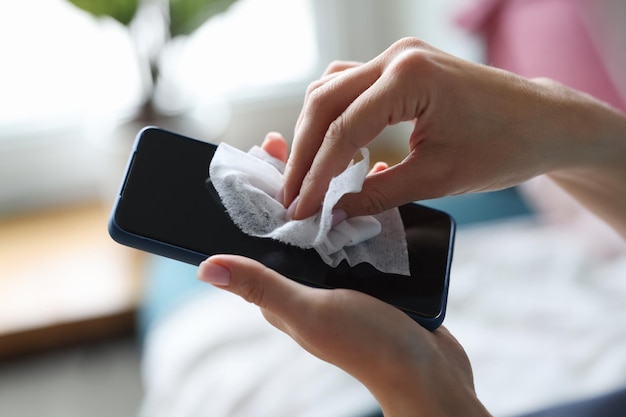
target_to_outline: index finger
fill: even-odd
[[[312,158],[309,170],[304,175],[300,190],[300,196],[294,211],[294,219],[302,219],[310,216],[317,212],[332,178],[344,170],[359,148],[365,146],[383,131],[386,126],[404,121],[416,118],[417,100],[417,93],[407,91],[406,83],[399,83],[396,72],[392,71],[381,76],[351,103],[347,107],[330,125],[325,134],[321,143]]]
[[[305,99],[305,104],[308,97],[313,90],[318,87],[324,84],[334,78],[338,76],[342,72],[349,69],[363,65],[363,62],[349,61],[334,61],[327,67],[322,76],[319,80],[311,84],[308,89]],[[301,112],[296,122],[295,129],[296,132],[299,128],[303,115],[303,113]]]
[[[340,73],[322,84],[312,86],[307,93],[303,107],[294,136],[292,150],[285,169],[284,202],[287,207],[295,198],[299,194],[302,183],[309,170],[330,126],[358,96],[362,94],[380,75],[377,67],[371,64],[365,64]],[[355,155],[351,155],[344,165],[351,159]]]

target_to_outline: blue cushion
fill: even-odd
[[[138,323],[140,335],[142,339],[152,326],[176,307],[184,303],[190,297],[201,292],[216,290],[211,286],[196,279],[197,266],[192,265],[162,257],[151,255],[147,261],[143,299],[139,310]]]
[[[532,211],[519,194],[516,188],[510,188],[492,192],[465,194],[456,196],[452,196],[436,199],[420,201],[420,204],[435,208],[448,213],[454,218],[457,224],[461,227],[466,225],[518,216],[526,216],[532,214]]]

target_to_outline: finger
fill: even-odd
[[[315,90],[321,87],[340,76],[343,76],[342,71],[332,72],[324,73],[320,79],[310,83],[306,91],[302,108],[300,114],[299,114],[294,128],[294,132],[297,132],[300,128],[302,121],[304,118],[305,110],[310,97],[314,94]],[[343,70],[347,70],[351,68],[346,68]]]
[[[407,103],[404,98],[408,92],[402,91],[396,94],[393,90],[398,88],[398,84],[389,76],[381,76],[370,87],[351,102],[342,114],[337,117],[330,125],[317,149],[313,148],[314,143],[307,143],[306,153],[309,158],[314,157],[307,172],[298,171],[298,175],[304,175],[300,189],[299,200],[294,211],[294,219],[302,219],[317,213],[331,179],[336,176],[344,170],[359,148],[365,146],[383,131],[388,125],[415,118],[414,111],[407,111],[408,108],[415,109],[414,102]],[[293,154],[290,160],[294,158]]]
[[[306,98],[310,95],[312,91],[319,87],[323,85],[332,79],[336,77],[342,72],[349,69],[357,67],[363,64],[362,62],[350,61],[334,61],[328,66],[322,75],[320,79],[310,84],[307,90],[305,98],[305,104],[306,102]],[[302,113],[300,113],[296,122],[295,127],[295,131],[297,131],[299,127],[302,117]]]
[[[291,155],[288,160],[285,172],[285,205],[289,205],[299,193],[302,182],[311,165],[331,123],[365,90],[380,76],[378,66],[371,63],[339,73],[328,81],[308,92],[301,114],[300,121],[295,132]]]
[[[247,301],[259,306],[270,323],[279,329],[289,334],[289,327],[282,318],[299,317],[306,299],[305,292],[315,290],[297,283],[266,267],[260,263],[245,257],[233,255],[215,255],[200,264],[197,275],[198,279],[235,294]]]
[[[389,167],[387,163],[385,162],[380,161],[376,162],[369,172],[368,175],[372,175],[379,172],[383,171]]]
[[[322,75],[325,76],[339,72],[345,71],[347,69],[353,68],[359,66],[363,64],[362,62],[354,61],[350,61],[335,61],[330,64],[326,69]]]
[[[252,260],[235,255],[216,255],[203,262],[198,269],[198,278],[231,292],[259,306],[270,323],[286,333],[310,353],[343,369],[376,391],[381,380],[393,380],[397,375],[406,373],[404,367],[393,366],[395,362],[402,364],[411,358],[415,343],[406,335],[415,335],[416,341],[433,337],[400,310],[370,296],[356,291],[343,289],[333,290],[315,289],[296,283]]]
[[[439,197],[446,194],[445,186],[440,178],[445,176],[445,169],[441,167],[430,167],[430,164],[416,158],[408,158],[401,163],[369,175],[365,180],[361,192],[345,195],[335,206],[336,210],[341,209],[345,211],[348,217],[377,214],[401,205],[418,200]],[[438,187],[433,187],[434,183]]]
[[[341,297],[343,293],[306,287],[291,280],[255,261],[244,257],[232,255],[215,255],[201,263],[198,270],[198,279],[240,296],[245,300],[258,306],[270,323],[287,334],[311,353],[325,360],[336,360],[336,356],[341,354],[335,335],[349,326],[342,325],[340,330],[334,327],[338,320],[350,320],[358,309],[355,303],[348,303],[336,297]],[[371,297],[354,292],[357,299]],[[329,349],[328,344],[332,345]]]
[[[290,327],[283,318],[295,320],[303,320],[311,317],[303,312],[315,297],[311,297],[311,292],[320,291],[297,283],[251,259],[234,255],[216,255],[209,258],[200,264],[197,275],[199,280],[206,282],[240,296],[245,300],[258,306],[273,325],[291,335],[297,337],[296,331],[290,333]]]
[[[288,148],[286,141],[280,133],[274,132],[267,133],[263,142],[261,146],[263,150],[264,150],[273,157],[280,160],[284,162],[287,160]]]

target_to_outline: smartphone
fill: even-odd
[[[325,288],[349,288],[369,294],[402,310],[424,327],[433,330],[442,323],[445,313],[456,223],[447,213],[412,203],[398,207],[405,228],[411,276],[398,275],[380,272],[368,263],[362,263],[351,267],[344,261],[334,268],[326,264],[313,249],[302,249],[270,239],[254,237],[245,234],[233,223],[208,179],[209,166],[217,145],[153,127],[146,127],[138,133],[109,221],[109,233],[114,240],[124,245],[191,264],[197,265],[212,254],[238,254],[254,259],[295,281],[311,286]]]

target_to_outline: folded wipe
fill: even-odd
[[[380,271],[410,276],[407,248],[403,224],[397,209],[389,210],[378,215],[350,218],[332,227],[332,209],[344,194],[359,192],[369,169],[369,157],[367,149],[361,149],[363,159],[353,164],[331,181],[320,211],[315,215],[303,220],[287,220],[286,209],[275,198],[283,184],[284,163],[274,158],[258,147],[254,147],[247,153],[223,143],[218,146],[208,171],[211,181],[234,223],[245,233],[253,236],[270,238],[305,249],[313,248],[328,265],[335,267],[344,259],[352,266],[364,262],[369,263]]]

